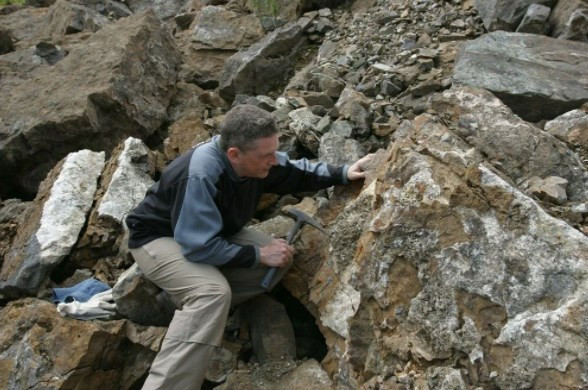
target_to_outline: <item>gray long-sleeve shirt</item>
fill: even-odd
[[[144,199],[128,216],[126,221],[130,231],[129,248],[137,248],[159,237],[172,237],[181,245],[183,254],[189,261],[224,266],[249,267],[259,263],[259,249],[253,246],[244,246],[228,242],[226,238],[240,231],[254,215],[257,205],[263,193],[283,194],[316,190],[346,183],[347,166],[334,167],[324,163],[310,163],[307,159],[289,160],[287,154],[280,152],[276,153],[278,164],[270,169],[268,176],[263,179],[239,177],[234,171],[224,152],[220,149],[217,136],[210,141],[190,150],[172,162],[162,174],[160,180],[149,189]]]

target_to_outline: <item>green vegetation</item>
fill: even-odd
[[[6,5],[15,4],[24,4],[26,0],[0,0],[0,7],[2,7]]]
[[[251,0],[251,4],[254,11],[260,16],[272,16],[274,20],[274,25],[276,25],[278,16],[281,6],[280,0]]]

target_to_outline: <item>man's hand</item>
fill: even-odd
[[[294,252],[294,247],[287,244],[287,242],[283,239],[273,239],[269,244],[265,246],[260,248],[260,262],[270,267],[277,267],[281,268],[287,266],[292,260]]]
[[[365,172],[364,167],[368,165],[371,161],[374,155],[375,154],[368,154],[350,166],[347,172],[347,178],[351,181],[365,178]]]

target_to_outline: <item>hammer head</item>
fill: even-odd
[[[306,223],[311,225],[327,235],[329,234],[320,224],[320,223],[313,218],[308,215],[300,210],[293,208],[292,208],[288,210],[288,213],[294,216],[296,220],[296,225],[302,226],[302,224]]]

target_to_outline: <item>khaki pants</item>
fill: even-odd
[[[221,343],[230,306],[239,304],[264,292],[260,284],[268,269],[265,265],[253,269],[245,268],[227,268],[220,270],[213,265],[190,262],[183,257],[180,246],[172,238],[164,237],[155,240],[139,248],[130,250],[139,267],[148,279],[167,292],[180,310],[176,311],[163,341],[161,348],[152,365],[147,379],[143,386],[143,390],[162,389],[169,390],[200,389],[213,351]],[[271,236],[248,229],[244,229],[227,240],[238,244],[247,245],[266,246],[271,240]],[[274,287],[288,269],[280,269],[270,287]]]

